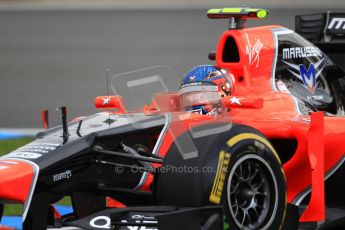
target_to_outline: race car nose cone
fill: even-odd
[[[36,172],[34,166],[21,160],[8,159],[4,158],[0,158],[0,200],[4,201],[8,201],[21,203],[25,203],[26,199],[27,199],[31,189],[35,173]]]

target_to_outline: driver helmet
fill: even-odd
[[[233,92],[233,88],[234,78],[232,74],[224,69],[211,65],[201,65],[193,68],[188,72],[184,76],[178,94],[181,98],[182,105],[186,111],[191,111],[195,113],[206,115],[210,115],[219,114],[221,111],[221,98],[229,95]]]

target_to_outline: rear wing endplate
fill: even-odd
[[[337,13],[328,11],[327,13],[315,14],[300,15],[296,16],[295,21],[295,28],[296,32],[315,44],[326,53],[341,53],[345,52],[345,13]]]

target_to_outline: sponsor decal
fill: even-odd
[[[42,154],[29,152],[12,152],[12,153],[5,155],[4,158],[15,158],[32,159],[36,159],[42,156]]]
[[[284,48],[283,51],[283,59],[293,59],[297,58],[314,57],[323,57],[322,51],[319,48],[315,47],[293,47],[291,48]]]
[[[99,229],[111,229],[111,218],[107,216],[98,216],[91,219],[90,223],[89,224],[92,228]],[[156,224],[158,223],[155,219],[154,217],[148,217],[141,215],[134,215],[130,218],[133,219],[135,222],[136,223],[141,225],[146,224]],[[154,227],[142,226],[125,226],[127,229],[132,230],[158,230],[158,229]],[[128,221],[127,220],[123,220],[120,222],[124,223],[128,223]]]
[[[209,199],[209,201],[216,204],[220,204],[221,200],[222,193],[225,182],[226,176],[227,173],[231,155],[228,153],[222,150],[219,155],[218,164],[215,178],[211,193]]]
[[[90,226],[97,229],[110,229],[111,227],[111,221],[110,217],[106,216],[96,216],[98,217],[94,217],[89,223]]]
[[[133,215],[131,218],[138,224],[158,224],[158,221],[153,217],[149,217],[142,215]],[[126,227],[130,230],[158,230],[158,229],[154,227],[138,226],[128,226]],[[127,220],[123,220],[120,222],[124,223],[127,223]]]
[[[53,175],[53,181],[56,182],[60,181],[61,180],[68,179],[72,177],[72,171],[70,170],[66,170],[66,171]]]
[[[323,100],[324,98],[324,96],[322,95],[313,95],[311,96],[307,96],[307,100],[311,101],[316,100],[316,101],[319,100]]]
[[[345,30],[345,18],[335,18],[337,17],[333,18],[332,19],[327,28],[327,29],[332,30]]]
[[[302,64],[298,65],[294,64],[284,61],[283,62],[289,66],[288,71],[291,73],[303,82],[304,87],[308,89],[313,95],[317,86],[317,80],[321,73],[323,69],[323,65],[321,68],[322,62],[323,64],[323,59],[321,59],[316,63],[310,63],[308,67]]]
[[[300,77],[301,75],[304,84],[309,90],[310,92],[314,93],[316,85],[316,76],[315,67],[313,63],[311,63],[308,69],[303,65],[299,65]]]
[[[25,152],[42,153],[47,153],[56,149],[59,145],[60,144],[40,143],[31,143],[27,145],[26,145],[15,150],[15,152]]]
[[[29,144],[19,148],[13,152],[4,156],[6,158],[11,157],[27,159],[36,159],[47,153],[56,149],[61,144],[49,143],[31,143]]]
[[[263,44],[261,40],[257,38],[254,44],[255,45],[251,45],[249,38],[246,32],[245,36],[246,35],[247,42],[246,47],[246,55],[248,55],[249,59],[249,65],[257,64],[256,65],[257,68],[259,64],[260,53],[263,46]]]
[[[241,102],[239,102],[245,98],[238,98],[234,96],[233,98],[232,96],[231,100],[230,98],[231,104],[236,104],[241,105]]]

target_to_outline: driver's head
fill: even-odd
[[[178,93],[181,98],[182,104],[184,108],[188,111],[192,111],[196,113],[203,114],[218,114],[220,111],[220,103],[221,97],[226,96],[231,94],[233,89],[233,75],[227,71],[218,67],[210,65],[201,65],[193,68],[188,72],[187,72],[183,78],[181,86]]]

